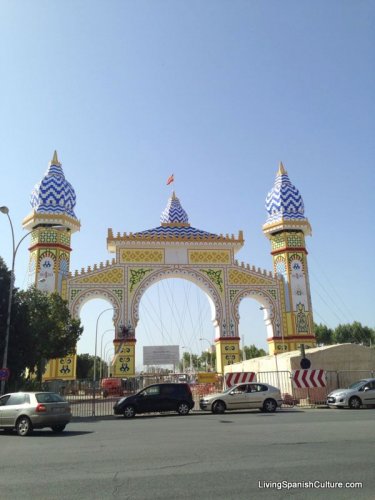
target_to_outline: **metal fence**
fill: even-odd
[[[224,390],[224,378],[219,376],[214,384],[207,383],[203,384],[195,383],[194,378],[186,374],[170,374],[166,375],[154,374],[145,374],[131,379],[129,378],[121,393],[106,397],[105,393],[99,387],[98,381],[95,388],[92,381],[84,380],[78,380],[70,382],[55,381],[45,384],[44,389],[52,390],[61,393],[70,403],[74,417],[96,417],[113,415],[113,405],[121,396],[132,394],[153,383],[174,382],[186,382],[190,385],[195,403],[193,411],[199,411],[199,400],[203,396]],[[357,380],[375,377],[375,371],[326,371],[326,386],[321,388],[297,389],[293,387],[291,371],[277,371],[257,372],[256,377],[257,382],[263,382],[280,388],[284,407],[296,406],[301,407],[324,405],[328,394],[335,389],[348,386]]]

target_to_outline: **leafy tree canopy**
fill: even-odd
[[[335,329],[331,329],[324,325],[320,324],[315,324],[314,329],[318,344],[323,345],[330,345],[340,343],[354,343],[369,346],[375,345],[375,330],[366,326],[362,326],[360,322],[355,321],[351,324],[339,324]]]
[[[88,354],[81,354],[77,356],[77,379],[86,379],[93,380],[94,368],[94,364],[95,356]],[[99,380],[101,372],[103,379],[107,374],[107,364],[97,356],[96,359],[96,380]],[[100,362],[101,364],[101,371],[100,368]]]
[[[10,385],[20,379],[27,369],[37,372],[40,379],[44,364],[49,359],[64,356],[75,351],[76,344],[83,331],[80,321],[71,317],[67,303],[58,293],[49,294],[32,287],[25,291],[13,290],[7,365],[10,370]],[[0,350],[1,360],[3,359],[8,309],[10,278],[10,273],[3,259],[0,256]]]

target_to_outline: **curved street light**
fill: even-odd
[[[108,355],[108,354],[112,347],[113,349],[113,343],[110,339],[104,346],[103,351],[103,359],[105,360]]]
[[[111,332],[115,332],[115,329],[109,329],[105,331],[104,331],[102,335],[101,336],[100,353],[100,371],[99,378],[101,381],[102,375],[102,367],[103,345],[103,339],[106,333]]]
[[[95,346],[94,359],[93,376],[93,380],[94,392],[95,394],[96,380],[96,368],[97,348],[97,344],[98,326],[99,320],[102,315],[103,314],[108,311],[113,311],[113,307],[109,308],[108,308],[100,312],[97,318],[96,324],[95,339]]]
[[[107,368],[107,377],[110,377],[110,363],[112,358],[113,360],[114,353],[114,349],[112,346],[107,352],[104,358],[106,362]]]
[[[182,349],[188,349],[190,354],[190,374],[192,374],[192,351],[190,347],[186,346],[182,346]]]
[[[13,294],[14,289],[15,277],[15,263],[16,255],[20,245],[25,239],[29,235],[36,231],[37,227],[28,232],[20,239],[16,245],[15,241],[14,230],[11,218],[9,214],[9,208],[6,206],[0,206],[0,212],[7,216],[10,224],[12,237],[12,263],[10,280],[8,304],[7,315],[6,328],[4,349],[3,356],[2,369],[5,370],[7,369],[7,363],[9,343],[11,314]],[[0,395],[4,394],[6,380],[2,378],[1,382]],[[63,227],[64,226],[50,225],[51,228]]]

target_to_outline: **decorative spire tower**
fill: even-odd
[[[57,291],[64,296],[62,288],[63,277],[69,273],[71,246],[70,248],[71,234],[80,229],[80,223],[77,219],[74,210],[76,199],[75,191],[71,185],[65,178],[62,168],[55,151],[46,173],[40,182],[36,184],[31,194],[31,204],[33,211],[23,221],[23,228],[32,231],[31,237],[29,269],[29,284],[34,284],[38,289],[49,292]]]
[[[167,205],[165,209],[162,213],[160,218],[160,222],[162,226],[173,226],[188,227],[190,226],[187,213],[185,211],[182,207],[179,200],[176,196],[174,190],[168,201]]]
[[[287,334],[280,344],[280,339],[268,339],[269,344],[274,346],[274,353],[297,349],[301,343],[311,347],[316,345],[313,327],[313,319],[307,261],[307,252],[305,242],[305,235],[311,235],[311,226],[304,214],[304,206],[302,198],[297,188],[292,184],[282,163],[280,162],[274,185],[266,198],[266,209],[268,213],[268,217],[263,227],[263,232],[271,241],[271,254],[273,258],[274,272],[282,276],[284,280],[285,316],[284,320]]]

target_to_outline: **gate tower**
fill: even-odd
[[[298,189],[292,184],[282,163],[280,163],[273,188],[268,194],[266,200],[266,209],[268,213],[268,217],[263,227],[263,232],[270,240],[274,271],[278,275],[282,276],[284,283],[284,291],[285,309],[284,314],[288,335],[284,338],[282,343],[278,342],[276,348],[277,352],[287,351],[299,348],[300,342],[310,347],[315,346],[315,340],[307,260],[307,252],[305,242],[305,235],[311,235],[311,226],[304,214],[304,204]]]
[[[63,284],[69,272],[71,247],[71,235],[80,229],[80,224],[74,212],[76,201],[76,195],[72,185],[66,180],[56,150],[43,178],[32,190],[30,202],[33,210],[23,221],[23,228],[32,232],[29,253],[28,284],[33,285],[40,290],[51,293],[56,292],[63,294]],[[75,378],[75,355],[50,361],[46,372],[53,378],[63,378],[68,379]]]

